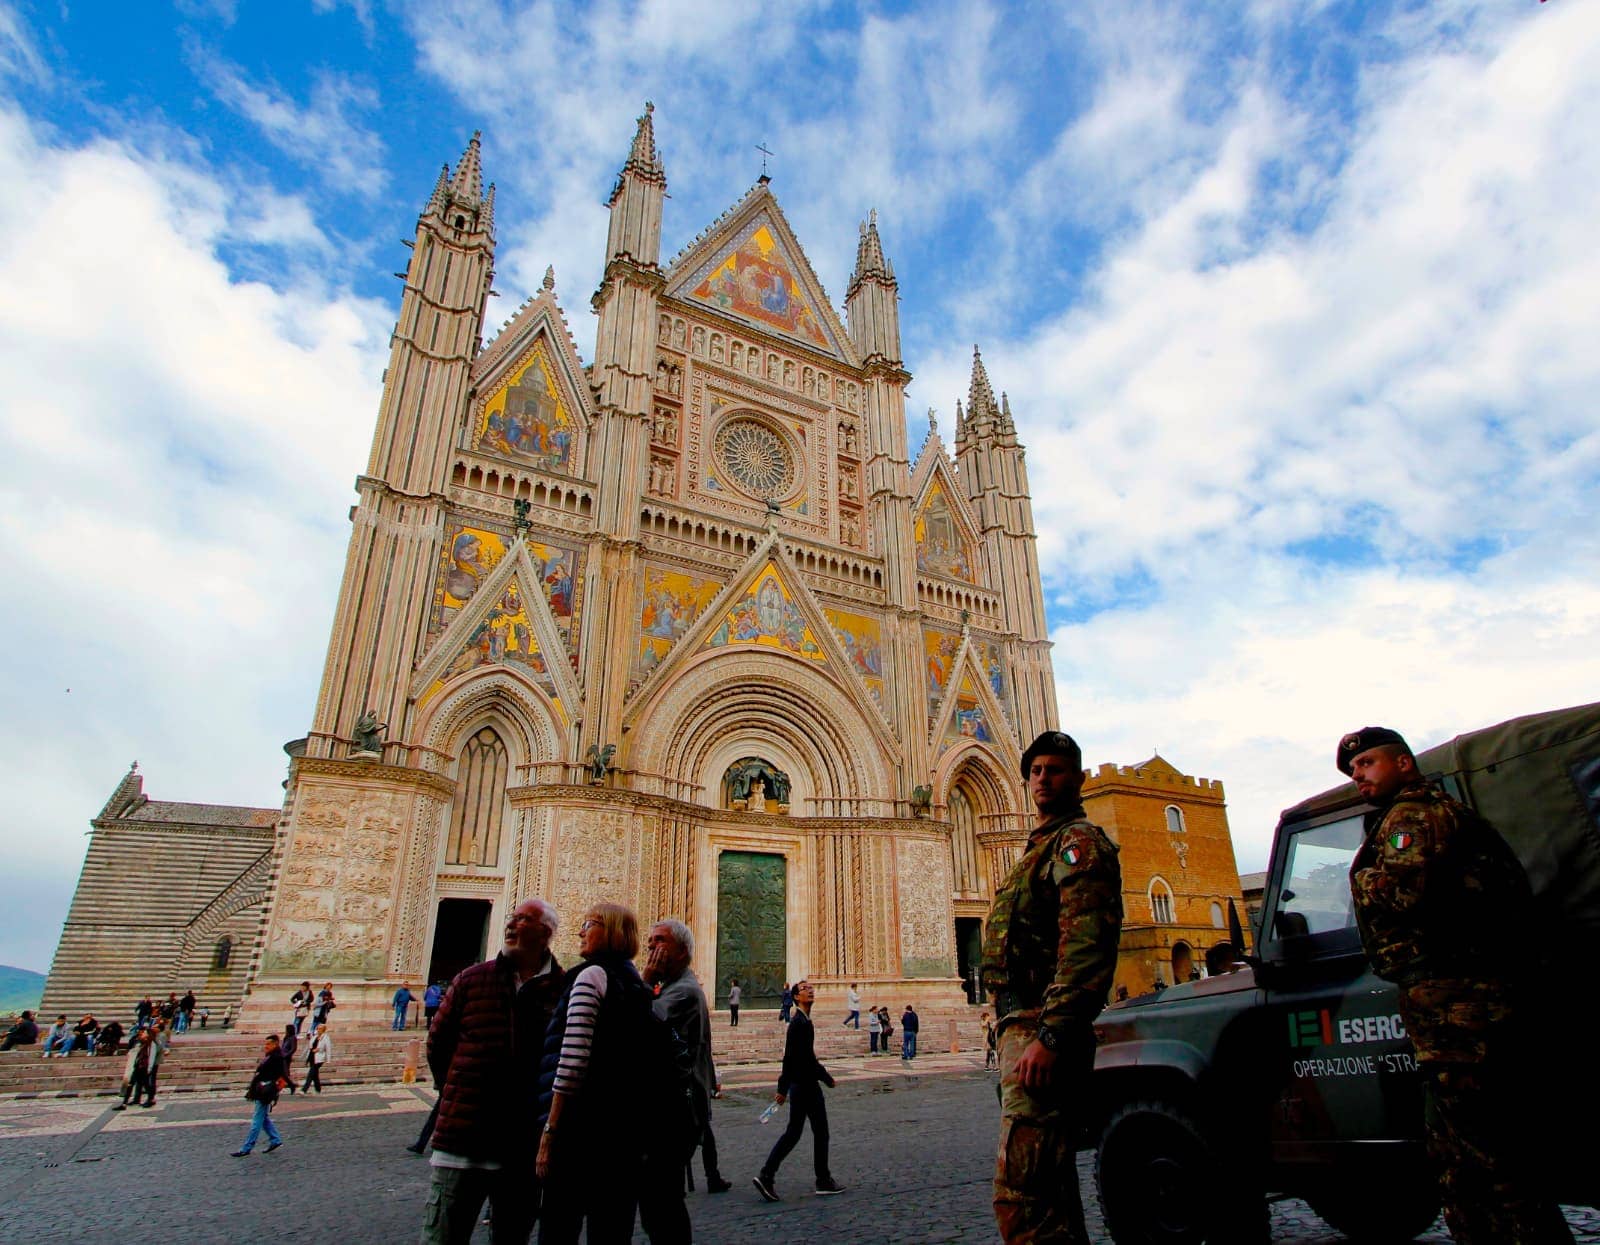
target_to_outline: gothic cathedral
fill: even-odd
[[[1056,708],[1023,450],[977,356],[952,458],[932,431],[913,462],[908,447],[896,280],[873,219],[862,225],[841,320],[763,178],[671,261],[659,258],[665,181],[648,104],[614,189],[593,359],[586,367],[563,319],[552,273],[486,346],[481,331],[495,263],[494,188],[483,191],[478,138],[439,179],[416,231],[312,727],[294,759],[245,1010],[275,1009],[301,979],[334,980],[347,1017],[384,1008],[396,982],[443,979],[498,947],[501,920],[520,896],[546,896],[565,919],[556,948],[570,956],[584,906],[607,899],[630,905],[644,922],[677,915],[697,934],[696,968],[721,1003],[736,976],[749,1006],[774,999],[785,981],[894,983],[897,998],[953,1002],[962,997],[994,884],[1020,848],[1026,825],[1017,768],[1022,743],[1055,722]]]

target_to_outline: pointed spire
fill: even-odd
[[[447,163],[442,165],[440,173],[425,209],[425,213],[441,213],[447,199],[450,168]]]
[[[863,280],[874,278],[890,284],[894,283],[892,266],[886,261],[877,227],[876,210],[871,209],[868,220],[860,224],[858,246],[855,268],[849,281],[849,291],[853,291]]]
[[[646,100],[644,113],[637,119],[637,127],[625,170],[632,169],[648,176],[662,176],[664,171],[659,158],[653,134],[653,102]]]
[[[555,275],[553,265],[548,265],[542,281],[542,288],[545,292],[553,291],[555,287]]]
[[[475,131],[455,171],[450,188],[452,198],[466,206],[476,206],[483,200],[480,147],[481,131]]]
[[[955,422],[958,430],[964,428],[966,420],[961,400],[958,398],[955,405]]]
[[[494,231],[494,214],[496,191],[495,183],[491,183],[488,188],[483,210],[481,217],[483,230],[492,236]]]
[[[969,419],[977,421],[996,417],[999,413],[993,390],[977,345],[975,344],[968,402]]]
[[[1009,404],[1008,395],[1002,390],[1001,399],[1001,409],[1000,422],[1002,432],[1014,432],[1014,425]]]

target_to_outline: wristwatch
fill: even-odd
[[[1059,1038],[1053,1030],[1045,1026],[1041,1026],[1037,1034],[1037,1039],[1043,1048],[1053,1053],[1057,1051]]]

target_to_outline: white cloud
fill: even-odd
[[[0,744],[15,763],[9,785],[14,823],[31,829],[9,840],[7,889],[42,871],[71,876],[81,859],[86,824],[134,756],[143,761],[152,798],[275,804],[284,770],[280,744],[306,727],[347,539],[340,517],[369,440],[391,311],[341,293],[239,280],[219,258],[219,248],[263,225],[262,200],[237,197],[202,168],[180,166],[109,140],[69,147],[45,142],[15,112],[0,112],[0,179],[34,185],[36,194],[0,204],[0,364],[8,378],[0,415],[0,568],[21,605],[7,621],[8,689],[18,710],[0,726]],[[302,210],[279,198],[270,205],[296,235],[317,228]]]
[[[358,118],[380,106],[377,90],[347,75],[322,70],[314,74],[309,100],[303,106],[277,85],[251,82],[242,69],[212,52],[196,49],[187,57],[196,74],[220,102],[253,124],[272,146],[316,175],[331,189],[370,197],[382,192],[388,181],[383,140]]]
[[[1326,758],[1339,732],[1375,720],[1399,727],[1421,745],[1513,715],[1596,698],[1600,689],[1600,599],[1593,587],[1600,434],[1591,397],[1599,380],[1600,266],[1592,246],[1592,204],[1600,199],[1600,155],[1588,139],[1600,125],[1600,93],[1587,69],[1600,51],[1600,13],[1572,5],[1553,20],[1484,15],[1466,33],[1400,28],[1418,41],[1388,66],[1368,66],[1346,158],[1310,184],[1326,210],[1311,230],[1261,216],[1260,174],[1310,122],[1253,86],[1219,122],[1209,158],[1108,251],[1080,305],[1021,340],[984,344],[991,377],[1010,391],[1028,454],[1043,565],[1059,612],[1133,591],[1135,599],[1054,633],[1062,721],[1084,737],[1091,760],[1140,761],[1155,747],[1187,770],[1227,781],[1242,869],[1261,867],[1278,809],[1338,780]],[[947,386],[965,360],[955,346],[934,369]]]

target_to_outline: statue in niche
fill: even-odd
[[[765,811],[766,799],[771,798],[778,802],[781,811],[786,811],[790,801],[791,784],[787,774],[759,758],[747,757],[736,761],[728,770],[725,776],[730,804],[736,808],[748,808],[752,811]]]
[[[913,810],[917,817],[926,817],[930,814],[933,789],[927,785],[919,785],[913,789],[911,799]]]
[[[353,753],[357,755],[372,754],[381,755],[383,747],[383,735],[388,725],[379,721],[375,712],[369,708],[360,715],[354,725]]]

